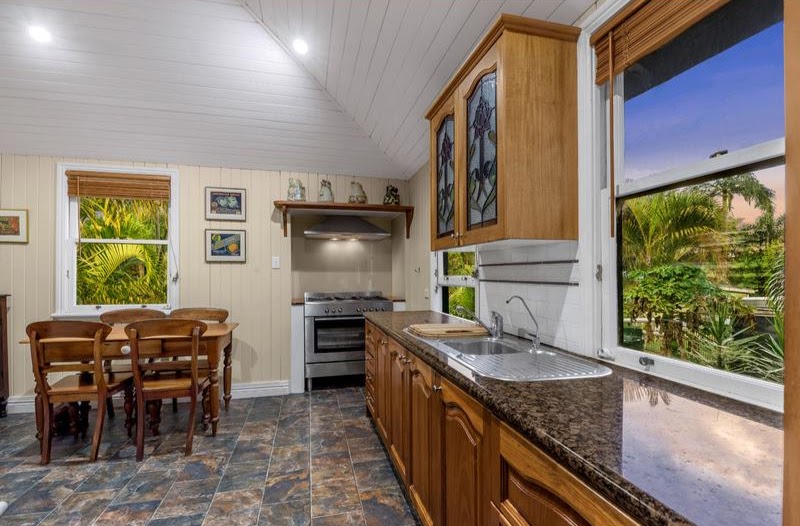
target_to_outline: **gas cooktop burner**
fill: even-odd
[[[392,301],[387,298],[380,291],[369,291],[367,292],[341,292],[329,293],[325,292],[313,293],[306,293],[304,297],[306,317],[323,316],[346,316],[361,315],[367,312],[392,311],[393,307]]]

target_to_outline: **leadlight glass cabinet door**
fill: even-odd
[[[451,236],[455,231],[455,143],[455,134],[454,115],[450,114],[443,118],[436,133],[436,179],[437,237]]]
[[[466,191],[464,197],[466,201],[466,227],[468,231],[497,224],[498,220],[498,166],[497,85],[497,71],[493,70],[485,73],[477,79],[471,92],[466,98],[466,150]]]
[[[430,212],[431,250],[441,250],[458,246],[461,217],[464,213],[458,209],[461,188],[460,169],[461,161],[458,154],[460,150],[458,134],[460,129],[456,115],[455,97],[445,101],[430,118],[430,159],[429,163],[430,177],[430,193],[431,197]]]

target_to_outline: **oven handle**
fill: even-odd
[[[364,316],[341,316],[337,317],[313,317],[314,321],[352,321],[365,320]]]

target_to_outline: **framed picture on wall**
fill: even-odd
[[[242,263],[246,261],[246,232],[243,230],[226,230],[206,229],[205,234],[206,256],[206,262],[229,262]]]
[[[28,210],[0,209],[0,243],[28,243]]]
[[[205,187],[205,219],[210,220],[237,221],[246,221],[246,189]]]

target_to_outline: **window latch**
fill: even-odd
[[[596,267],[595,277],[598,282],[602,282],[603,274],[603,268],[601,264],[597,264]]]

